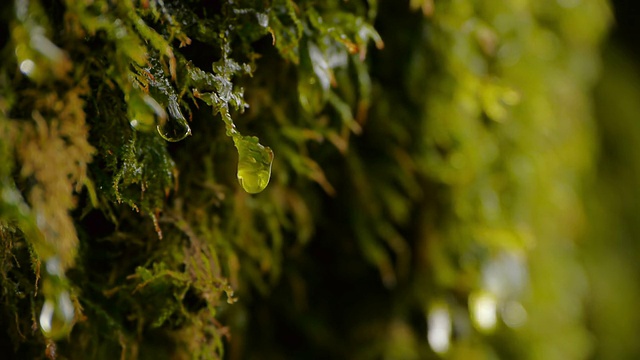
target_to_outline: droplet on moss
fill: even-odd
[[[39,318],[39,323],[45,337],[56,340],[67,336],[72,328],[75,314],[75,310],[68,291],[68,286],[65,279],[64,272],[60,264],[60,260],[57,256],[53,256],[46,261],[45,272],[43,279],[42,291],[45,297],[45,301],[42,308]]]
[[[74,318],[74,308],[68,292],[64,289],[54,296],[48,297],[45,301],[40,314],[39,320],[42,331],[47,338],[58,339],[65,337],[71,329]]]
[[[167,107],[169,116],[166,121],[157,125],[157,130],[161,137],[167,141],[174,142],[182,140],[191,134],[191,130],[186,120],[182,114],[177,103],[172,100]]]
[[[269,182],[271,174],[271,169],[274,156],[273,151],[268,147],[261,145],[256,137],[249,137],[239,136],[233,139],[239,155],[237,175],[238,181],[246,192],[252,194],[258,193],[264,190]]]

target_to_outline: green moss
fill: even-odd
[[[453,358],[585,358],[590,350],[582,305],[587,289],[575,245],[586,225],[580,188],[593,167],[595,137],[588,95],[597,73],[598,46],[610,21],[604,1],[590,0],[572,8],[567,2],[437,1],[322,1],[33,0],[3,4],[3,62],[0,68],[0,202],[2,316],[17,358],[39,358],[55,347],[60,358],[351,358],[430,358],[446,352]],[[477,304],[493,307],[493,324],[481,319]],[[433,332],[443,328],[445,342],[434,343]]]

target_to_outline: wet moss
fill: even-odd
[[[599,44],[610,22],[605,1],[590,0],[575,8],[559,2],[445,1],[324,1],[32,0],[2,4],[0,42],[4,60],[0,67],[0,276],[2,287],[2,320],[17,358],[81,358],[340,358],[428,358],[445,351],[454,357],[583,358],[590,350],[580,307],[585,294],[584,275],[573,247],[585,227],[581,186],[593,167],[595,136],[588,96],[597,74]],[[42,310],[66,295],[74,312],[54,335],[39,318]],[[493,306],[493,325],[478,319],[477,303]],[[437,344],[431,335],[439,326],[446,331]],[[570,347],[558,342],[571,337]]]

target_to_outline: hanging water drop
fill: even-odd
[[[238,135],[233,139],[239,155],[237,175],[238,181],[246,192],[252,194],[258,193],[264,190],[269,182],[271,174],[271,169],[274,156],[273,151],[268,147],[261,145],[256,137],[249,137]]]
[[[237,177],[240,184],[247,193],[254,194],[263,191],[269,183],[274,155],[273,151],[268,147],[261,145],[258,138],[253,136],[243,136],[237,130],[229,112],[228,104],[220,104],[220,98],[214,93],[207,93],[197,92],[196,96],[204,101],[209,105],[215,107],[220,114],[226,129],[226,135],[232,138],[239,155],[238,162]]]
[[[39,323],[44,335],[48,338],[53,339],[59,339],[68,335],[73,325],[75,314],[75,310],[68,291],[68,286],[58,257],[55,256],[47,259],[45,268],[46,272],[43,277],[42,284],[42,289],[45,299],[39,318]]]
[[[41,311],[39,320],[42,331],[47,338],[55,339],[59,339],[67,335],[70,331],[73,324],[74,316],[74,308],[68,292],[65,290],[51,297],[47,297]]]
[[[191,134],[191,130],[185,118],[181,112],[178,103],[175,101],[170,101],[167,109],[169,117],[163,122],[157,125],[157,130],[161,137],[167,141],[172,142],[176,142],[182,140]]]

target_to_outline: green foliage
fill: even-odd
[[[582,187],[593,172],[596,136],[589,97],[598,69],[598,47],[610,21],[605,0],[583,0],[578,7],[567,2],[504,1],[332,1],[18,0],[0,7],[9,36],[0,35],[4,60],[0,68],[0,275],[3,319],[17,358],[49,357],[106,359],[321,358],[378,359],[481,358],[582,359],[592,353],[583,302],[589,289],[576,247],[587,226]],[[294,335],[294,344],[281,340]]]

